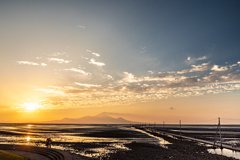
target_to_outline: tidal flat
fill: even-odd
[[[65,124],[1,124],[0,131],[0,143],[11,144],[16,144],[31,145],[45,147],[45,142],[46,138],[51,137],[52,141],[52,148],[64,150],[71,153],[74,160],[81,158],[82,159],[125,159],[146,159],[173,159],[178,160],[185,159],[201,159],[212,160],[217,159],[225,160],[240,159],[236,156],[220,154],[213,154],[209,152],[210,146],[187,140],[188,139],[180,139],[164,135],[147,133],[146,131],[138,129],[129,125],[83,125],[71,124],[73,125]]]

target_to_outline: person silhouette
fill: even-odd
[[[48,148],[49,142],[49,138],[47,138],[46,141],[45,146],[46,144],[47,149]]]
[[[49,138],[48,143],[49,148],[51,148],[51,144],[52,142],[51,138]]]

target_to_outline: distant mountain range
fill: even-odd
[[[58,123],[65,124],[63,123],[80,124],[135,124],[140,122],[137,122],[126,120],[123,118],[122,117],[114,118],[110,116],[105,113],[102,113],[95,116],[87,116],[79,118],[65,118],[60,120],[56,120],[44,122],[42,123]]]

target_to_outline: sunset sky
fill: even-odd
[[[236,0],[153,0],[149,1],[145,0],[72,0],[68,1],[52,0],[14,0],[0,1],[0,122],[38,122],[61,119],[66,117],[71,118],[78,118],[88,115],[92,116],[104,112],[114,117],[122,117],[133,121],[157,123],[176,123],[180,120],[184,123],[217,123],[217,118],[221,117],[223,123],[240,123],[240,8],[240,1]]]

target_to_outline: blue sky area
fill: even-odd
[[[239,95],[240,83],[240,8],[240,1],[236,0],[180,0],[130,0],[126,1],[118,0],[102,0],[38,1],[6,1],[0,0],[0,72],[1,76],[0,85],[3,91],[0,95],[2,110],[19,112],[37,110],[41,111],[60,109],[103,108],[100,112],[106,112],[106,107],[123,106],[123,108],[127,105],[134,106],[144,103],[152,103],[160,111],[165,108],[176,108],[176,106],[158,106],[160,102],[170,98],[169,103],[179,98],[204,97],[219,95],[233,96]],[[240,110],[235,108],[240,101],[235,99],[230,104],[233,113]],[[113,109],[112,112],[128,113],[127,109]],[[181,115],[180,111],[174,115]],[[202,106],[198,106],[199,111]]]

